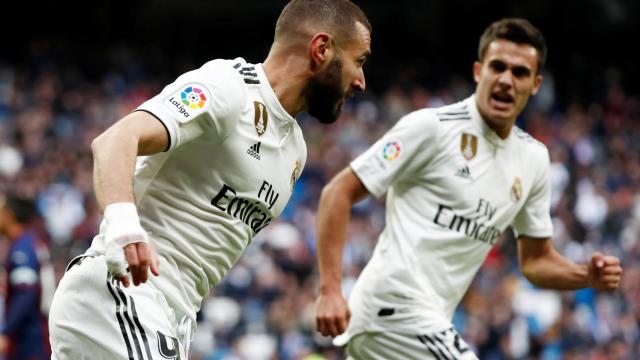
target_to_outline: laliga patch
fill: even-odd
[[[187,122],[206,111],[211,99],[210,93],[204,85],[197,83],[190,83],[181,87],[171,95],[165,99],[164,104],[173,112],[177,115],[178,121],[182,123]]]
[[[397,140],[393,140],[389,142],[384,146],[382,153],[383,158],[388,161],[392,161],[398,158],[401,154],[401,147],[402,149],[400,142]]]

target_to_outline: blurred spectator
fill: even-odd
[[[29,224],[33,217],[35,208],[31,201],[13,196],[0,194],[0,236],[6,238],[10,243],[6,264],[7,285],[4,323],[0,329],[0,356],[5,356],[9,360],[40,360],[49,359],[48,340],[46,330],[46,319],[41,312],[41,301],[43,297],[41,271],[44,267],[42,253],[46,252],[39,243],[35,233],[29,228]]]
[[[82,193],[69,184],[57,183],[49,186],[40,193],[38,201],[38,208],[45,220],[48,232],[52,240],[59,244],[63,244],[69,242],[74,228],[84,220],[85,213]]]

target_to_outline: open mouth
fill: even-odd
[[[507,93],[501,92],[496,92],[491,94],[491,99],[494,106],[495,107],[499,109],[505,109],[509,107],[514,104],[514,100],[513,96]]]

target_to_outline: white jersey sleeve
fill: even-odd
[[[398,123],[364,153],[351,162],[351,167],[370,193],[377,197],[381,197],[394,182],[405,179],[426,165],[433,156],[437,145],[438,120],[431,110],[423,109],[411,113],[400,119]]]
[[[150,113],[160,120],[166,128],[170,138],[168,151],[205,134],[208,142],[216,143],[224,139],[236,125],[235,123],[245,107],[247,97],[245,84],[237,71],[232,66],[239,61],[219,60],[214,60],[205,64],[200,68],[186,73],[180,76],[171,84],[165,87],[162,92],[139,106],[136,110]]]
[[[524,205],[517,215],[512,224],[512,227],[516,238],[520,235],[537,238],[548,238],[552,236],[552,222],[550,214],[550,181],[549,177],[550,165],[549,155],[547,149],[541,147],[539,158],[539,162],[541,166],[538,172],[538,176]]]

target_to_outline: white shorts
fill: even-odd
[[[366,332],[357,334],[350,339],[347,346],[348,359],[357,360],[408,360],[412,359],[429,360],[477,360],[477,357],[465,342],[461,338],[455,329],[452,327],[446,330],[422,335],[415,335],[387,332]]]
[[[70,266],[61,281],[52,301],[49,318],[49,327],[52,352],[52,360],[78,360],[82,359],[131,360],[174,359],[186,360],[185,351],[179,338],[178,325],[173,312],[160,292],[149,283],[125,288],[118,282],[112,279],[107,270],[104,256],[82,258],[80,264]]]

